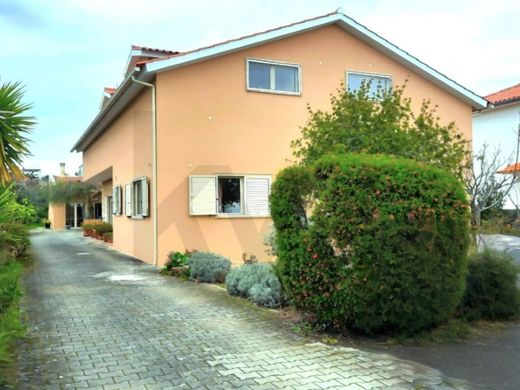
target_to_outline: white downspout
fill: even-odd
[[[151,187],[152,197],[152,209],[153,231],[153,265],[157,267],[158,261],[158,222],[157,215],[158,217],[157,192],[157,138],[156,115],[156,89],[154,84],[141,81],[132,76],[132,81],[141,85],[152,88],[152,183]]]

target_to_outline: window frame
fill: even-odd
[[[130,181],[127,185],[131,186],[130,187],[131,199],[131,214],[129,214],[125,207],[125,212],[126,216],[132,219],[141,220],[149,217],[149,195],[145,197],[143,196],[144,192],[143,186],[143,182],[145,182],[146,190],[149,190],[148,180],[146,176],[142,176],[134,179]],[[141,211],[139,214],[137,211],[138,192],[141,194]],[[126,188],[125,191],[125,205],[128,205],[128,202],[126,198],[127,194]],[[135,191],[139,187],[140,191]],[[144,212],[146,209],[146,213]]]
[[[390,80],[390,88],[393,88],[393,80],[392,75],[388,74],[371,72],[352,70],[346,70],[345,73],[345,90],[348,91],[349,89],[349,74],[354,74],[356,75],[372,77],[385,78]],[[376,99],[375,97],[371,97],[369,98]],[[354,90],[351,91],[355,92]]]
[[[189,213],[191,217],[206,216],[212,216],[219,219],[234,218],[271,218],[270,208],[268,203],[268,213],[264,214],[251,214],[247,213],[248,206],[247,205],[248,200],[247,197],[246,183],[247,179],[253,179],[257,178],[264,179],[268,179],[268,197],[270,196],[273,179],[272,174],[244,174],[222,173],[214,173],[216,174],[200,175],[191,175],[188,177],[189,183]],[[213,178],[215,183],[215,213],[207,214],[193,214],[192,209],[192,177],[198,177]],[[240,178],[241,209],[241,213],[223,213],[219,212],[220,200],[218,196],[219,192],[219,178]],[[269,200],[267,197],[267,203]]]
[[[292,63],[275,60],[270,60],[247,57],[246,60],[246,90],[250,92],[256,92],[277,94],[281,95],[298,96],[302,96],[302,66],[299,64]],[[298,75],[298,92],[285,91],[281,90],[260,88],[250,87],[249,82],[249,66],[250,62],[260,63],[275,66],[279,66],[292,67],[297,69]]]

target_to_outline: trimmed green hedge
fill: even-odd
[[[485,249],[482,253],[477,253],[470,258],[469,267],[469,271],[467,277],[467,284],[462,307],[462,311],[465,317],[470,320],[477,320],[483,318],[491,320],[517,318],[520,314],[520,290],[517,283],[520,269],[510,254],[489,249]]]
[[[368,333],[415,332],[443,322],[453,313],[460,301],[464,291],[469,240],[469,217],[467,201],[463,186],[455,177],[446,171],[409,160],[381,155],[358,155],[325,156],[310,167],[290,167],[281,172],[273,185],[271,197],[271,210],[277,232],[278,272],[285,289],[298,307],[314,312],[319,323],[341,329],[353,327]],[[306,211],[312,210],[312,218],[308,218]]]

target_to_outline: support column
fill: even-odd
[[[76,203],[74,203],[74,228],[77,228],[78,227],[77,208],[78,204]]]

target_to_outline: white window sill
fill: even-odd
[[[268,215],[255,215],[235,214],[217,214],[214,218],[221,219],[235,219],[254,218],[269,218],[272,216]]]
[[[130,218],[133,220],[143,220],[145,217],[141,215],[135,215]]]
[[[267,89],[255,88],[248,87],[247,90],[249,92],[255,92],[266,93],[282,95],[295,96],[301,96],[301,92],[296,92],[284,91]]]

